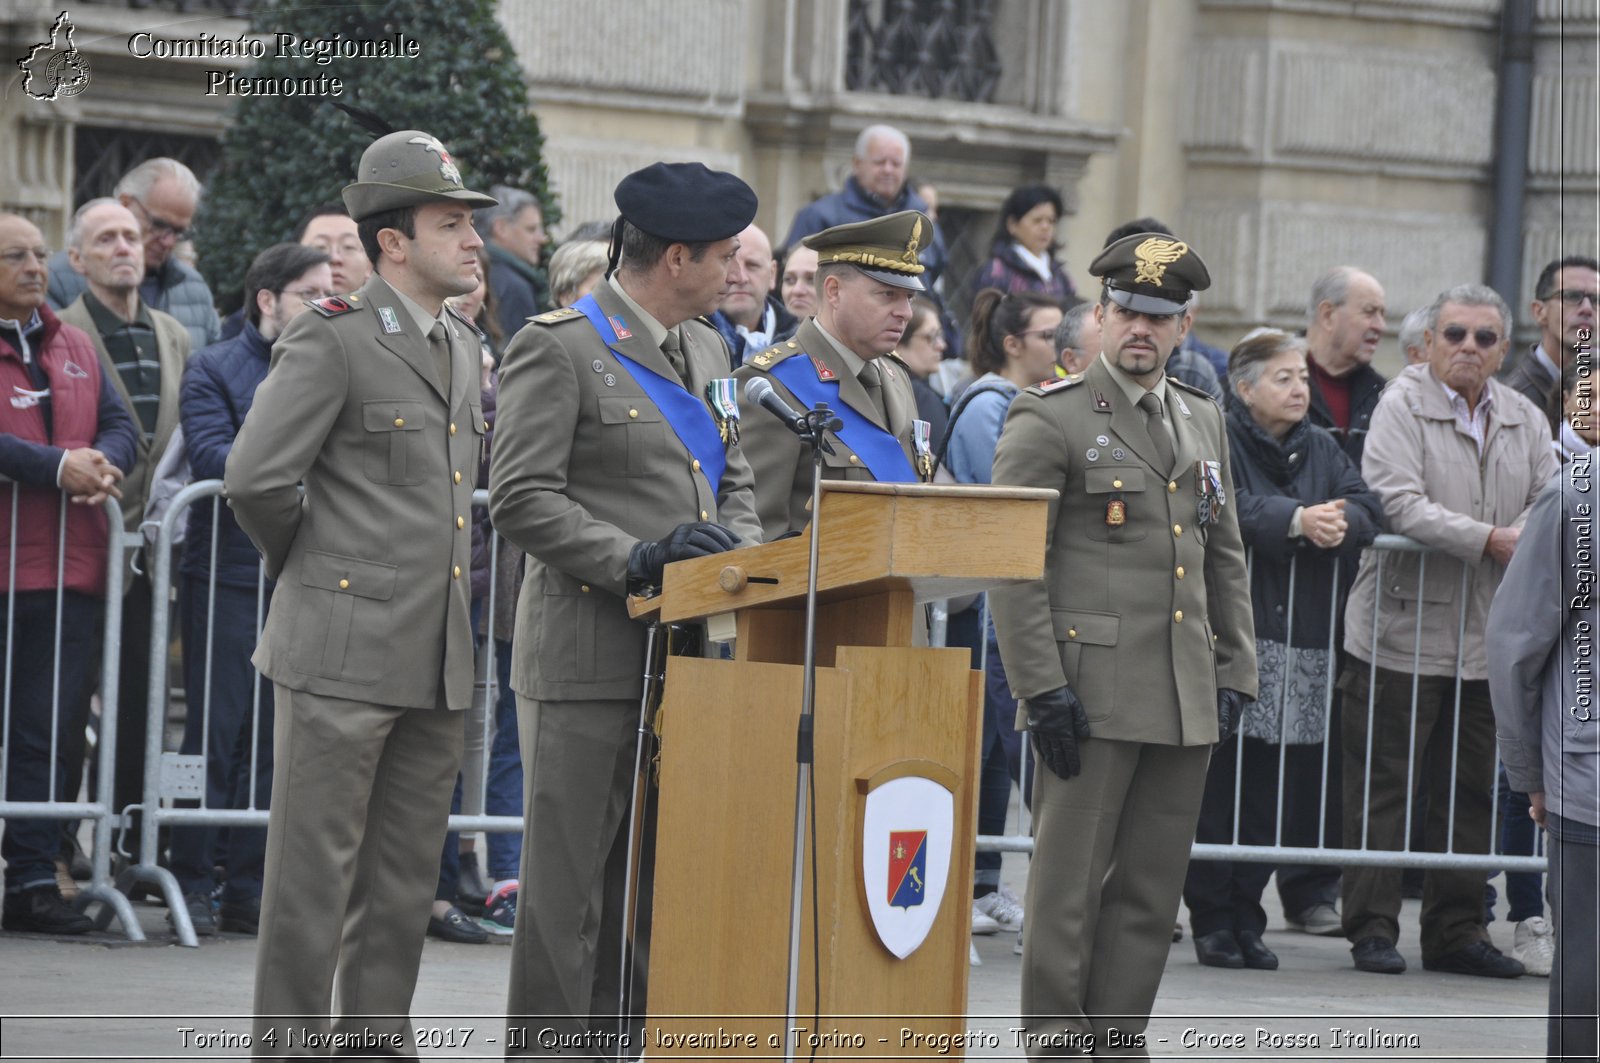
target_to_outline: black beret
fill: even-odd
[[[623,218],[643,232],[673,242],[712,242],[734,237],[751,224],[757,211],[757,196],[750,186],[733,174],[712,170],[700,163],[657,163],[628,175],[616,186],[615,201]]]

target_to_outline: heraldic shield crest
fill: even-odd
[[[880,941],[896,958],[905,959],[924,942],[940,910],[950,873],[954,819],[954,797],[951,789],[922,775],[906,774],[886,780],[867,792],[863,803],[861,841],[862,890],[871,922]]]

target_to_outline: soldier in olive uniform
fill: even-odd
[[[1102,354],[1083,374],[1028,388],[1012,404],[996,454],[994,483],[1058,489],[1049,511],[1044,580],[990,592],[1003,660],[1042,770],[1034,797],[1035,853],[1028,881],[1021,1011],[1030,1055],[1144,1055],[1143,1034],[1166,960],[1213,743],[1225,738],[1257,687],[1251,604],[1232,490],[1224,415],[1208,395],[1164,376],[1162,365],[1183,336],[1185,303],[1210,280],[1198,254],[1173,237],[1141,232],[1106,247],[1089,269],[1105,282],[1095,314],[1103,329]]]
[[[254,1053],[259,1056],[323,1054],[304,1047],[301,1028],[326,1035],[336,973],[340,1016],[334,1030],[372,1048],[411,1053],[411,1003],[463,739],[462,715],[473,695],[473,647],[469,621],[470,495],[483,441],[478,337],[444,301],[480,283],[472,210],[496,201],[466,189],[446,148],[431,135],[410,129],[383,136],[366,150],[344,198],[376,271],[358,292],[316,301],[286,328],[226,464],[225,482],[231,505],[278,583],[253,663],[274,682],[276,774],[273,781],[256,977]]]
[[[626,919],[622,904],[646,628],[628,618],[624,595],[659,585],[664,564],[759,541],[750,468],[738,443],[736,404],[724,341],[700,316],[715,310],[736,269],[737,237],[756,214],[756,194],[739,178],[695,164],[655,164],[625,178],[614,193],[621,213],[613,245],[614,273],[574,307],[538,315],[513,338],[502,365],[489,509],[497,531],[530,559],[520,595],[512,665],[526,783],[526,833],[508,1005],[508,1054],[637,1055],[648,957],[653,820],[645,828],[628,1004],[634,1040],[620,1054],[616,1036],[622,989],[619,957]],[[541,1044],[540,1030],[552,1031],[565,1047],[558,1051]]]
[[[755,375],[767,378],[780,398],[799,413],[825,400],[845,425],[829,438],[834,453],[824,453],[824,479],[909,482],[932,478],[927,424],[919,421],[909,370],[894,351],[911,316],[911,298],[925,289],[918,252],[932,237],[932,223],[918,211],[906,211],[871,220],[837,226],[804,238],[803,245],[817,251],[817,316],[803,323],[792,339],[753,356],[737,373],[741,386]],[[781,421],[764,411],[754,411],[744,422],[745,448],[755,473],[757,509],[768,540],[802,529],[808,521],[813,475],[811,451]]]

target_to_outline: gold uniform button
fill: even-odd
[[[629,408],[628,414],[630,418],[636,418],[639,416],[637,408]]]
[[[1185,576],[1185,570],[1183,566],[1178,566],[1175,570],[1176,579],[1182,580]]]
[[[1181,537],[1182,533],[1182,528],[1181,524],[1173,524],[1173,532],[1176,537]]]
[[[1176,493],[1177,487],[1175,481],[1168,481],[1167,488],[1169,494]]]
[[[585,584],[586,585],[581,585],[580,589],[582,593],[590,593],[591,587]]]
[[[460,566],[454,566],[452,569],[452,579],[459,579],[461,572]]]
[[[458,515],[456,519],[456,527],[459,529],[465,528],[464,527],[465,522],[463,517]]]
[[[1123,486],[1123,481],[1120,479],[1115,479],[1113,482],[1113,487],[1120,490]]]
[[[694,471],[700,471],[702,467],[700,462],[696,458],[692,463],[692,467]]]
[[[482,429],[485,433],[490,429],[489,422],[485,421],[482,424]]]
[[[703,510],[700,513],[700,518],[702,521],[706,521],[709,519],[709,515],[707,511]]]
[[[1177,623],[1181,623],[1183,620],[1183,613],[1180,609],[1174,612],[1174,621]]]
[[[1067,635],[1068,634],[1069,639],[1077,639],[1077,632],[1075,628],[1069,628]]]
[[[859,459],[857,455],[851,454],[849,457],[849,462],[854,465],[855,464],[859,464]]]
[[[461,472],[457,471],[453,474],[454,483],[459,484],[462,482],[462,476]]]
[[[338,586],[341,590],[348,589],[349,585],[348,579],[340,579]]]
[[[448,427],[448,432],[450,436],[454,436],[457,432],[457,427],[455,423],[450,423]]]
[[[393,423],[396,428],[400,428],[404,426],[405,422],[403,418],[397,417]]]

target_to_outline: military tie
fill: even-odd
[[[444,324],[440,322],[435,324],[429,335],[429,346],[435,362],[435,367],[442,390],[447,399],[450,394],[452,377],[450,348]]]
[[[1146,427],[1149,434],[1160,464],[1160,471],[1165,475],[1170,474],[1175,463],[1175,451],[1169,431],[1163,421],[1161,399],[1154,391],[1148,391],[1137,403],[1146,415]]]
[[[679,335],[676,330],[668,330],[661,344],[661,350],[681,382],[687,383],[684,358],[681,349]]]
[[[883,425],[888,426],[888,418],[884,397],[880,367],[872,360],[867,360],[857,379],[866,390],[869,398]]]

